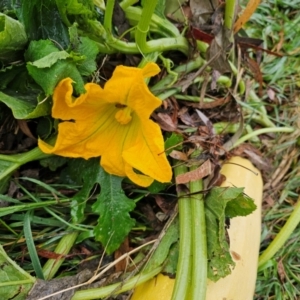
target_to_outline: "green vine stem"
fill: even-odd
[[[108,34],[111,34],[112,32],[112,19],[113,13],[115,2],[115,0],[110,0],[106,2],[106,6],[104,18],[104,22],[103,24],[105,29]]]
[[[293,211],[286,223],[282,228],[275,238],[267,248],[261,255],[259,258],[258,266],[258,270],[262,270],[265,263],[272,258],[277,251],[283,246],[295,229],[300,222],[300,197],[299,197],[296,205],[295,206]]]
[[[290,127],[273,127],[271,128],[264,128],[256,130],[247,134],[242,137],[236,142],[232,145],[231,149],[235,148],[236,147],[246,141],[253,138],[254,137],[260,135],[260,134],[269,133],[281,132],[290,133],[294,132],[295,129]]]
[[[183,36],[179,36],[175,38],[164,38],[153,40],[147,42],[147,51],[144,51],[144,53],[148,53],[157,51],[160,52],[168,51],[172,50],[176,50],[180,51],[186,55],[188,55],[189,50],[189,46],[187,41]],[[136,44],[136,43],[122,41],[115,38],[111,35],[108,35],[106,42],[107,46],[103,45],[101,41],[96,40],[99,52],[107,54],[111,54],[119,52],[126,54],[140,54],[140,51]]]
[[[151,19],[157,4],[157,0],[145,0],[144,2],[144,6],[142,12],[141,17],[137,25],[136,31],[135,34],[135,41],[139,49],[142,53],[146,53],[149,52],[148,49],[147,41],[146,41],[150,26]]]
[[[179,208],[179,256],[177,266],[176,276],[175,283],[171,300],[181,300],[185,299],[189,292],[190,287],[191,267],[191,256],[192,252],[191,245],[192,241],[191,220],[191,210],[190,199],[186,197],[186,192],[177,190],[177,193],[179,198],[178,202]],[[174,171],[175,177],[179,175],[187,172],[187,167],[181,164],[175,166]]]
[[[50,155],[44,153],[37,147],[27,152],[22,154],[10,155],[0,155],[0,161],[4,161],[7,162],[7,168],[2,172],[0,172],[0,180],[4,179],[7,176],[24,164],[29,162],[31,161],[38,160],[49,157]]]
[[[150,21],[149,26],[150,26],[150,30],[158,33],[159,35],[167,37],[176,37],[180,35],[180,33],[176,26],[172,23],[167,20],[160,17],[155,14],[153,14]],[[126,8],[125,13],[126,17],[129,21],[131,25],[137,25],[141,18],[142,13],[142,9],[139,7],[133,7],[129,6],[131,7]]]
[[[197,180],[190,183],[190,193],[193,195],[188,199],[183,201],[189,201],[191,206],[191,214],[192,240],[192,267],[191,274],[192,274],[190,291],[189,295],[189,299],[194,300],[205,300],[206,296],[207,276],[207,244],[206,229],[205,212],[203,194],[201,194],[203,188],[203,184],[202,180]],[[191,171],[196,169],[197,166],[189,168]]]

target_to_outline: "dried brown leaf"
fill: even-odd
[[[211,174],[212,172],[212,165],[210,161],[211,160],[206,160],[201,166],[196,169],[192,171],[186,172],[188,173],[181,174],[176,177],[176,184],[181,184],[190,183],[188,182],[199,180]]]
[[[168,155],[171,157],[175,159],[183,161],[187,161],[188,159],[188,158],[186,154],[177,150],[172,150],[172,152]]]
[[[155,120],[160,126],[164,131],[173,132],[177,130],[177,126],[174,122],[172,118],[171,118],[169,114],[163,113],[153,113],[152,116]]]
[[[257,8],[261,1],[262,0],[249,0],[249,1],[245,9],[234,25],[234,33],[237,33],[245,24],[250,18]]]
[[[28,126],[28,123],[24,120],[17,120],[18,124],[19,127],[22,132],[28,137],[34,140],[37,140],[31,132],[31,131]]]

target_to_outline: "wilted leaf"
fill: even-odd
[[[183,184],[194,181],[199,180],[211,174],[212,172],[212,165],[209,159],[202,164],[202,165],[196,169],[192,171],[187,172],[183,174],[178,175],[176,178],[176,184]]]
[[[183,152],[176,150],[172,150],[170,154],[168,155],[171,157],[177,160],[187,161],[188,159],[187,154]]]
[[[245,216],[253,212],[256,208],[254,201],[243,193],[243,188],[233,188],[214,187],[209,193],[205,199],[206,218],[208,257],[209,264],[208,271],[208,278],[215,281],[228,275],[231,273],[231,269],[235,264],[230,255],[229,250],[229,245],[226,239],[225,232],[225,217]]]

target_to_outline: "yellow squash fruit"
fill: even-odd
[[[231,255],[236,264],[235,268],[230,275],[216,282],[208,281],[207,288],[206,300],[253,300],[256,280],[260,243],[261,225],[261,209],[263,188],[263,184],[260,172],[254,167],[250,161],[240,157],[233,157],[229,162],[223,165],[221,173],[226,176],[226,180],[221,186],[226,186],[245,187],[244,192],[254,200],[257,208],[253,213],[245,217],[236,217],[230,220],[230,228],[227,230],[230,238],[230,249]]]
[[[226,176],[226,181],[221,185],[225,187],[245,187],[244,192],[254,200],[257,208],[253,213],[245,217],[236,217],[231,219],[228,231],[230,239],[230,250],[232,257],[236,264],[235,268],[230,275],[216,282],[208,280],[207,287],[206,300],[252,300],[254,294],[259,253],[261,226],[261,209],[263,184],[260,172],[255,168],[249,160],[239,157],[233,157],[222,166],[221,173]],[[136,288],[131,300],[170,300],[172,295],[175,280],[161,274],[148,281],[140,285]]]

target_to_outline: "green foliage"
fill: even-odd
[[[28,273],[23,270],[12,260],[8,257],[4,250],[0,244],[0,276],[1,280],[0,289],[0,294],[2,299],[17,299],[21,300],[26,298],[29,291],[35,282],[35,278],[31,277]]]
[[[82,76],[87,76],[96,70],[96,66],[95,59],[98,52],[97,47],[93,41],[88,38],[81,37],[83,38],[79,38],[79,42],[74,49],[76,52],[73,51],[69,53],[63,50],[61,52],[51,41],[47,40],[32,41],[25,55],[27,62],[27,70],[32,77],[43,89],[46,95],[51,95],[58,82],[67,77],[74,79],[74,88],[77,93],[85,93],[84,82]]]
[[[134,202],[125,196],[125,194],[121,187],[122,178],[108,174],[103,171],[103,174],[100,179],[101,192],[93,206],[94,212],[99,213],[100,217],[94,231],[96,240],[100,241],[106,248],[106,252],[109,254],[116,250],[124,240],[136,222],[130,217],[129,212],[133,210],[135,206]]]
[[[26,94],[20,95],[19,93],[17,97],[10,96],[0,91],[0,101],[4,103],[11,109],[13,114],[16,119],[30,119],[39,117],[44,116],[49,114],[51,109],[51,105],[49,101],[43,101],[43,95],[37,95],[36,91],[32,91]]]
[[[0,61],[2,60],[7,61],[11,61],[17,57],[18,51],[23,49],[27,42],[27,37],[23,25],[19,22],[9,17],[4,14],[0,13]]]
[[[226,239],[225,218],[228,217],[245,216],[253,212],[257,208],[252,199],[251,199],[243,193],[243,188],[227,188],[215,187],[210,191],[205,200],[205,207],[207,235],[208,267],[208,276],[211,280],[216,281],[230,274],[231,272],[231,268],[235,265],[229,252],[229,246]]]
[[[166,154],[169,155],[172,151],[173,150],[177,149],[178,150],[182,149],[183,136],[175,133],[173,133],[168,137],[166,138],[165,143]]]
[[[45,1],[41,0],[23,0],[20,10],[18,11],[19,17],[25,27],[26,32],[30,40],[34,40],[47,39],[55,41],[59,45],[64,48],[69,44],[68,30],[66,25],[63,23],[58,9],[55,0],[49,0]]]
[[[176,266],[178,257],[175,255],[169,256],[170,249],[172,248],[174,253],[178,252],[178,247],[177,248],[175,244],[178,240],[179,232],[179,225],[178,218],[176,218],[168,228],[165,234],[159,244],[154,253],[151,257],[145,269],[145,271],[150,270],[148,271],[155,269],[155,268],[161,266],[166,261],[165,268],[170,271],[173,270],[174,272],[174,266]],[[177,251],[174,251],[174,247],[176,247]],[[172,245],[174,245],[173,249]]]
[[[100,216],[94,230],[95,239],[101,242],[104,247],[106,247],[106,252],[111,253],[117,249],[124,240],[136,222],[130,217],[129,212],[133,210],[135,206],[134,201],[126,197],[121,185],[123,178],[108,174],[101,167],[98,159],[91,159],[87,161],[82,159],[71,160],[68,168],[67,173],[70,174],[73,180],[75,179],[77,183],[84,183],[81,189],[72,199],[72,209],[71,213],[74,222],[79,222],[83,220],[86,203],[90,195],[91,190],[96,183],[100,184],[101,191],[92,207],[93,212]]]

